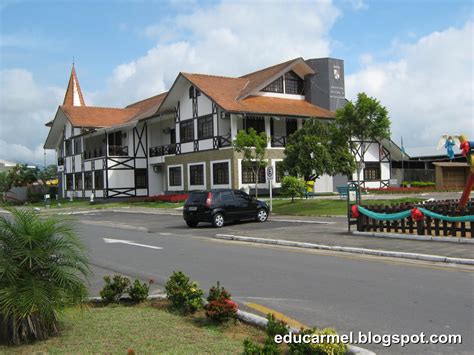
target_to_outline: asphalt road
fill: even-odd
[[[180,216],[119,213],[103,211],[78,217],[80,234],[89,249],[92,262],[100,271],[92,283],[92,292],[96,293],[100,284],[98,278],[108,271],[145,279],[153,278],[162,286],[174,270],[182,270],[207,289],[219,279],[239,303],[250,302],[257,303],[285,314],[307,325],[336,328],[339,333],[358,332],[418,334],[462,334],[463,345],[409,345],[404,348],[394,345],[388,349],[378,345],[364,346],[379,353],[469,353],[474,348],[473,335],[474,313],[473,309],[474,281],[472,269],[374,258],[357,255],[236,243],[211,239],[217,230],[207,227],[190,229],[185,226]],[[263,224],[247,223],[227,226],[218,231],[224,233],[268,229],[291,228],[296,231],[300,228],[308,228],[308,224],[274,221]],[[118,243],[106,243],[103,238],[129,241],[163,249],[151,249],[143,246]],[[311,229],[327,228],[327,225],[310,225]]]

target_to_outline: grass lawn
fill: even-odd
[[[243,339],[248,338],[259,341],[264,340],[264,331],[240,323],[221,326],[210,324],[204,315],[184,317],[170,313],[159,306],[144,305],[128,306],[117,305],[87,309],[73,308],[67,310],[63,317],[64,328],[60,336],[26,345],[14,347],[0,346],[0,354],[11,354],[52,353],[50,354],[78,353],[126,354],[128,349],[132,349],[138,354],[220,354],[224,353],[233,354],[241,354],[243,349]]]
[[[303,216],[313,216],[336,215],[346,215],[347,204],[347,200],[339,200],[299,199],[295,199],[294,203],[289,200],[273,200],[273,212],[279,214]],[[362,200],[364,205],[387,204],[394,204],[406,202],[419,202],[423,199],[413,198],[400,198],[402,199],[384,200]]]

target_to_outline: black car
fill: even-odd
[[[239,221],[245,219],[253,219],[259,222],[265,222],[269,214],[269,209],[267,204],[250,196],[243,191],[230,189],[214,189],[209,191],[199,191],[191,192],[185,203],[183,210],[183,217],[189,227],[196,227],[199,222],[207,222],[212,223],[214,227],[220,228],[228,221]]]

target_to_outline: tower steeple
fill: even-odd
[[[63,105],[74,106],[85,106],[85,104],[75,69],[74,62],[73,63],[72,68],[68,85],[64,99]]]

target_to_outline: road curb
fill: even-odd
[[[352,231],[351,234],[355,236],[362,236],[369,237],[382,238],[401,239],[408,240],[427,241],[442,242],[459,243],[474,244],[474,239],[470,239],[458,237],[449,237],[427,236],[423,236],[408,234],[395,233],[375,232],[368,232]]]
[[[244,323],[252,325],[261,328],[266,328],[268,321],[267,319],[261,316],[248,312],[240,310],[237,310],[237,318]],[[366,349],[353,345],[347,344],[348,354],[371,355],[375,355],[376,353]],[[147,297],[148,300],[166,300],[167,298],[166,294],[154,294]],[[99,295],[99,297],[89,297],[88,301],[92,303],[102,303],[102,299]],[[127,296],[124,296],[119,299],[122,301],[126,301],[131,299]],[[299,332],[300,329],[290,328],[290,333]],[[206,304],[208,302],[205,300],[202,301]]]
[[[256,243],[294,247],[312,249],[346,252],[378,256],[402,258],[436,262],[441,262],[455,264],[474,265],[474,259],[459,258],[455,258],[444,256],[424,254],[404,252],[380,250],[361,248],[351,247],[333,246],[318,244],[297,242],[285,240],[270,239],[253,237],[238,236],[226,234],[216,234],[214,238],[218,239]]]

